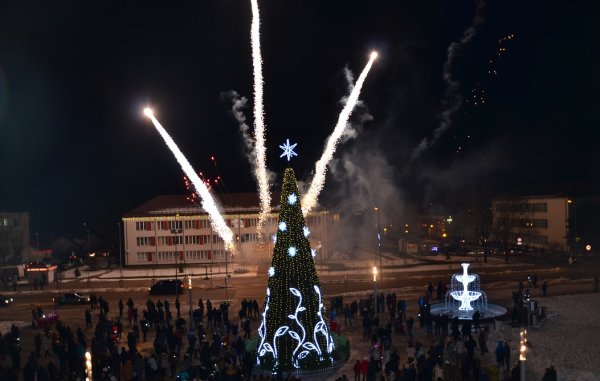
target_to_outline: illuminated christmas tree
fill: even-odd
[[[257,349],[257,362],[260,367],[276,372],[325,368],[332,365],[335,345],[326,320],[324,304],[314,261],[316,251],[311,249],[308,237],[310,233],[303,217],[295,174],[291,168],[286,168],[284,175],[280,203],[280,210],[276,240],[271,266],[268,271],[269,276],[265,306],[258,332],[260,338]],[[288,143],[288,157],[294,154]]]

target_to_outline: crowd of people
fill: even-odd
[[[210,300],[199,300],[194,312],[192,325],[182,315],[179,299],[175,298],[174,311],[169,300],[147,300],[140,315],[138,305],[130,298],[124,303],[120,299],[113,313],[107,299],[91,294],[89,307],[84,311],[85,328],[72,328],[57,320],[55,324],[45,324],[34,337],[35,350],[28,354],[25,363],[21,363],[20,329],[15,325],[5,336],[0,335],[0,359],[10,355],[11,361],[10,366],[0,368],[0,378],[6,381],[20,380],[19,373],[24,381],[84,380],[86,372],[85,365],[85,352],[89,349],[94,380],[143,381],[209,379],[231,381],[249,379],[254,365],[254,360],[246,350],[246,340],[251,337],[252,319],[259,317],[257,300],[243,300],[238,314],[239,320],[233,323],[229,316],[229,304],[224,301],[215,306]]]
[[[255,358],[246,349],[247,340],[254,334],[252,327],[259,315],[259,303],[255,300],[242,300],[236,317],[231,319],[229,303],[199,300],[193,311],[191,325],[188,314],[182,314],[180,299],[146,300],[144,304],[138,304],[131,299],[118,301],[114,309],[104,297],[91,294],[89,307],[84,312],[85,328],[68,326],[59,321],[41,326],[34,337],[34,349],[21,361],[20,329],[14,325],[6,335],[0,334],[0,359],[10,356],[10,366],[0,367],[0,377],[6,381],[22,379],[26,381],[63,380],[85,380],[85,350],[90,351],[94,379],[126,381],[193,380],[278,380],[283,378],[254,371]],[[489,367],[483,366],[495,359],[500,379],[518,380],[518,363],[511,355],[515,348],[507,341],[498,342],[493,353],[488,355],[489,328],[481,325],[479,313],[474,314],[472,321],[463,321],[443,315],[433,315],[429,308],[433,299],[443,300],[448,289],[441,282],[436,288],[430,283],[425,292],[418,300],[416,319],[408,314],[409,304],[394,293],[380,293],[370,298],[345,302],[342,296],[331,297],[329,314],[332,332],[342,331],[342,315],[344,329],[356,328],[369,348],[351,363],[355,381],[396,380],[406,381],[427,380],[473,380],[490,379]],[[525,287],[521,283],[514,297],[516,306],[521,305],[525,294]],[[556,369],[549,367],[543,381],[556,380]],[[344,375],[335,380],[343,381],[349,379]],[[300,379],[289,375],[288,380]]]

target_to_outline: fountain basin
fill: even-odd
[[[488,302],[486,308],[473,307],[473,310],[461,310],[450,307],[445,303],[439,303],[431,304],[431,307],[430,311],[432,316],[443,315],[447,315],[451,318],[457,317],[461,320],[472,320],[472,316],[475,311],[479,310],[481,317],[481,321],[494,319],[497,318],[502,317],[508,313],[508,309],[501,305]]]

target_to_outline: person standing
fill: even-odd
[[[85,313],[86,328],[92,328],[92,317],[90,312],[88,308],[87,310],[86,308]]]
[[[121,319],[123,316],[124,305],[122,301],[122,299],[119,299],[118,305],[119,313],[119,318]]]
[[[510,351],[510,347],[507,341],[505,341],[504,344],[504,360],[507,372],[508,371],[510,371],[510,358],[511,354]]]
[[[547,291],[548,285],[546,281],[544,281],[541,287],[543,296],[546,297],[547,295]]]
[[[360,360],[357,359],[355,364],[354,365],[353,369],[354,371],[354,381],[360,381],[361,367]]]

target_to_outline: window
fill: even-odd
[[[137,255],[137,262],[148,262],[149,254],[145,252],[138,252]]]
[[[185,244],[187,245],[196,244],[196,245],[200,243],[200,236],[198,235],[193,235],[191,236],[185,236]]]
[[[187,251],[186,254],[186,260],[191,261],[195,261],[206,260],[210,259],[210,251],[206,250],[199,250],[195,251]]]
[[[157,253],[158,262],[159,261],[166,262],[173,261],[177,261],[175,260],[179,258],[178,252],[172,251],[161,251]]]
[[[137,246],[154,246],[154,237],[138,237],[137,236],[136,241]]]
[[[171,221],[168,221],[169,230],[173,231],[174,230],[183,230],[183,221],[179,220],[175,220]]]
[[[183,243],[183,236],[177,235],[172,235],[170,236],[159,236],[158,239],[159,246],[165,246],[182,245]]]
[[[241,237],[241,242],[258,242],[258,234],[242,234]]]

